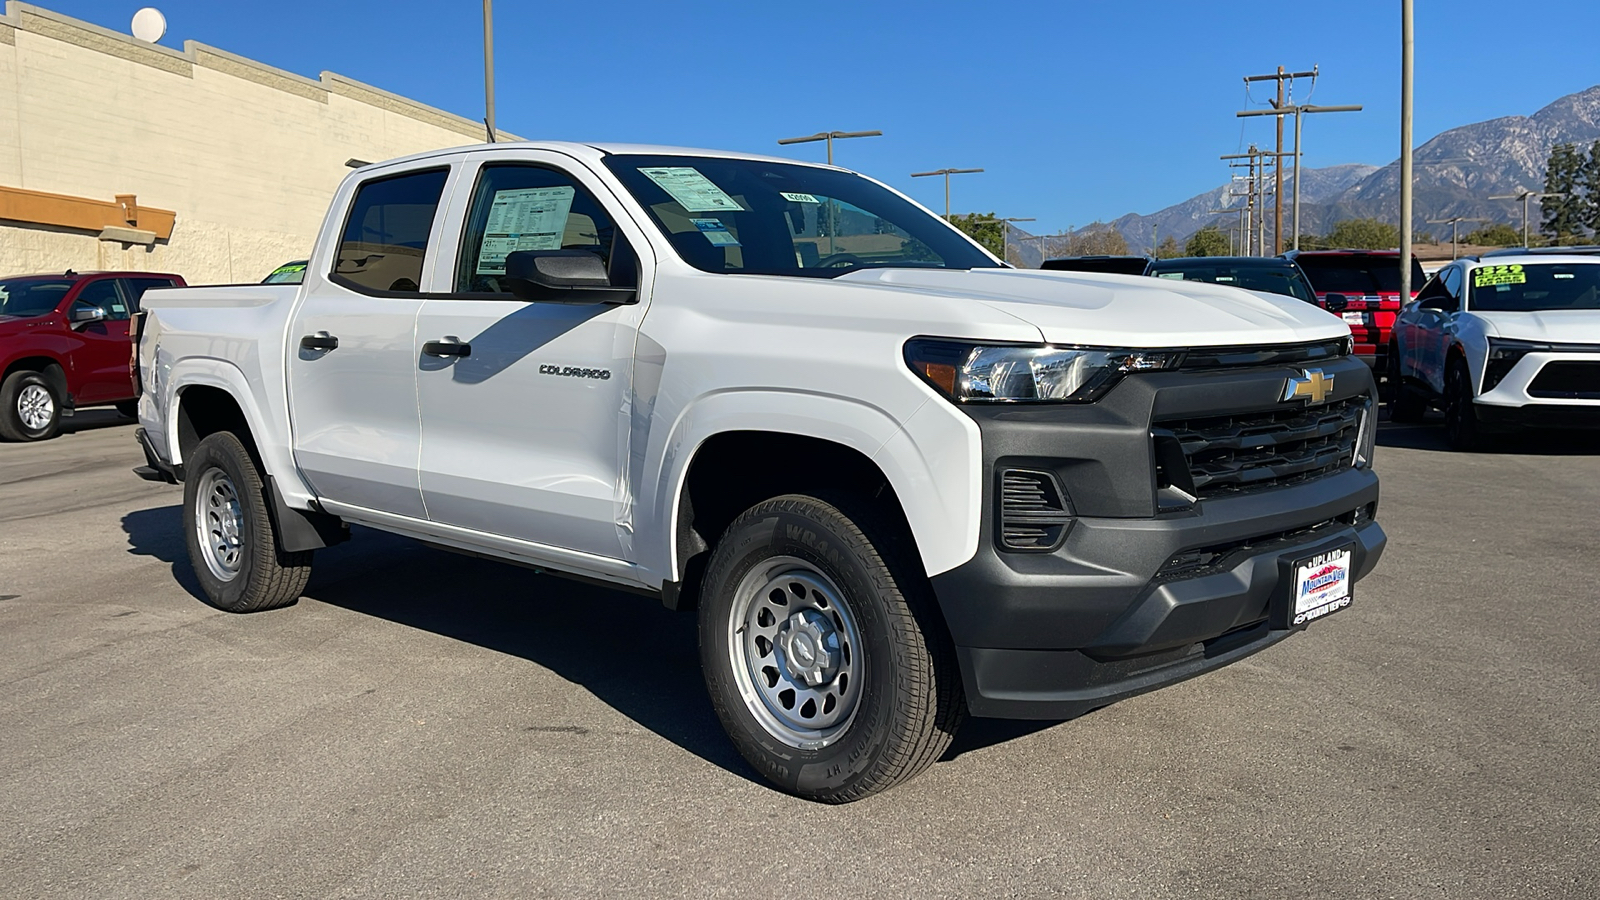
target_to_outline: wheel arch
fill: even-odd
[[[50,381],[64,402],[69,397],[69,392],[65,366],[62,360],[52,355],[34,352],[21,355],[7,363],[4,371],[0,373],[0,382],[19,371],[32,371],[37,372]]]

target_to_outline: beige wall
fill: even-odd
[[[482,125],[325,71],[315,81],[190,41],[180,53],[27,4],[9,2],[0,21],[0,185],[111,201],[115,194],[136,194],[140,205],[176,211],[172,237],[149,246],[100,240],[97,233],[0,221],[0,274],[98,268],[148,269],[177,272],[195,283],[258,281],[281,262],[306,255],[349,158],[377,161],[416,152],[482,141]]]

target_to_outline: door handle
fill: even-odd
[[[305,350],[322,351],[330,351],[335,349],[339,346],[338,338],[325,331],[320,331],[312,335],[303,336],[300,343],[300,347]]]
[[[447,336],[443,339],[438,341],[430,341],[423,344],[423,351],[425,355],[442,358],[450,357],[465,358],[471,355],[471,343],[461,341],[453,336]]]

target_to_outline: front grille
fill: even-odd
[[[1363,507],[1345,514],[1313,524],[1289,530],[1258,535],[1243,539],[1181,551],[1167,560],[1155,577],[1156,584],[1202,576],[1228,570],[1244,557],[1275,551],[1281,548],[1313,541],[1335,528],[1347,525],[1359,525],[1370,517],[1370,511]]]
[[[1529,385],[1528,394],[1533,397],[1553,399],[1600,399],[1600,362],[1557,361],[1546,364]]]
[[[1070,523],[1071,513],[1062,490],[1053,474],[1045,471],[1017,469],[1003,469],[1000,474],[1000,544],[1006,550],[1048,552],[1059,546]]]
[[[1348,354],[1348,338],[1331,339],[1301,344],[1284,345],[1213,347],[1192,348],[1186,351],[1180,365],[1182,370],[1197,370],[1277,365],[1303,365],[1333,361]]]
[[[1363,395],[1315,407],[1285,408],[1226,415],[1157,422],[1152,430],[1159,465],[1158,478],[1161,487],[1174,486],[1199,499],[1222,497],[1301,483],[1352,466],[1362,414],[1369,402]]]

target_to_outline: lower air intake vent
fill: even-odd
[[[1065,536],[1071,517],[1065,494],[1052,472],[1018,469],[1003,469],[1000,474],[999,543],[1004,550],[1047,552],[1058,548]]]

